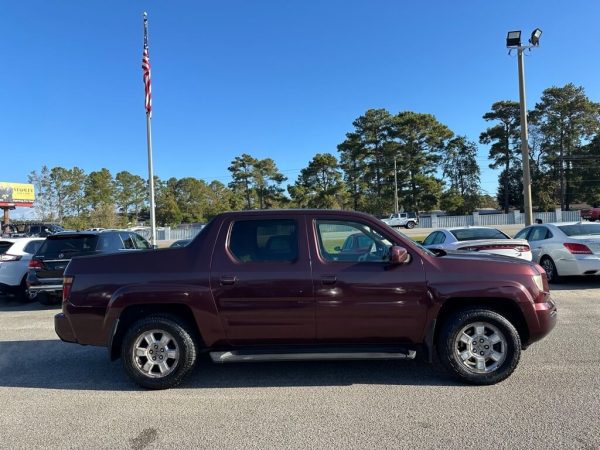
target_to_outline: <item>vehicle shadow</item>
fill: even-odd
[[[444,386],[463,386],[429,364],[419,361],[350,361],[328,362],[288,362],[221,364],[212,363],[207,355],[202,355],[195,370],[180,387],[184,389],[205,388],[254,388],[277,387],[344,386],[356,384],[415,385]],[[0,341],[0,387],[12,387],[78,390],[143,391],[127,377],[119,361],[109,363],[106,349],[73,345],[56,340],[35,340],[31,341]]]
[[[589,276],[587,277],[564,277],[560,283],[554,283],[550,285],[550,290],[553,291],[578,290],[595,289],[600,288],[600,276]]]
[[[12,296],[8,295],[0,295],[0,312],[7,311],[26,311],[49,310],[58,310],[61,308],[61,304],[53,305],[43,305],[37,301],[22,301]]]

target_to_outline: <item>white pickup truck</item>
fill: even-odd
[[[391,214],[388,218],[380,219],[385,223],[391,227],[395,228],[404,227],[408,229],[415,228],[418,224],[418,217],[416,213],[412,212],[403,212],[396,214]]]

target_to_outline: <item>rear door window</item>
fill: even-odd
[[[126,232],[120,232],[119,235],[123,243],[123,248],[126,249],[135,249],[135,245],[133,240],[131,234]]]
[[[228,244],[230,253],[239,261],[244,263],[263,262],[295,262],[298,257],[298,247],[297,224],[295,220],[283,219],[274,219],[270,220],[247,220],[234,222],[230,232],[230,236]]]
[[[547,232],[548,232],[547,228],[543,227],[534,227],[529,237],[529,241],[537,241],[547,239]]]
[[[131,236],[134,241],[136,248],[141,249],[149,249],[151,248],[148,242],[143,238],[137,234],[135,233],[131,233]]]
[[[99,250],[103,252],[115,252],[120,250],[124,248],[123,243],[118,233],[112,232],[107,233],[101,233],[100,236]]]

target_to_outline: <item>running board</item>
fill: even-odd
[[[297,353],[293,352],[287,353],[274,353],[270,354],[264,353],[253,353],[235,351],[215,352],[210,352],[211,359],[217,363],[242,362],[258,362],[281,361],[317,361],[340,360],[385,360],[414,359],[416,355],[416,351],[409,349],[407,353],[393,352],[329,352]]]

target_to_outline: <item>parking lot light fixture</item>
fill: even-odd
[[[540,28],[536,28],[532,33],[529,41],[531,45],[535,46],[539,46],[539,41],[542,34],[542,30]]]
[[[539,40],[542,33],[542,29],[536,28],[532,33],[529,41],[529,45],[521,45],[521,31],[512,31],[508,32],[506,42],[509,49],[509,54],[513,49],[517,49],[518,59],[519,95],[520,105],[521,143],[521,148],[523,167],[523,191],[524,203],[525,223],[526,227],[532,224],[532,206],[530,168],[528,137],[527,112],[526,107],[526,95],[524,75],[524,65],[523,54],[524,50],[539,46]]]
[[[506,42],[506,44],[508,48],[513,47],[517,47],[521,46],[521,32],[520,30],[518,31],[509,31],[507,35]]]

